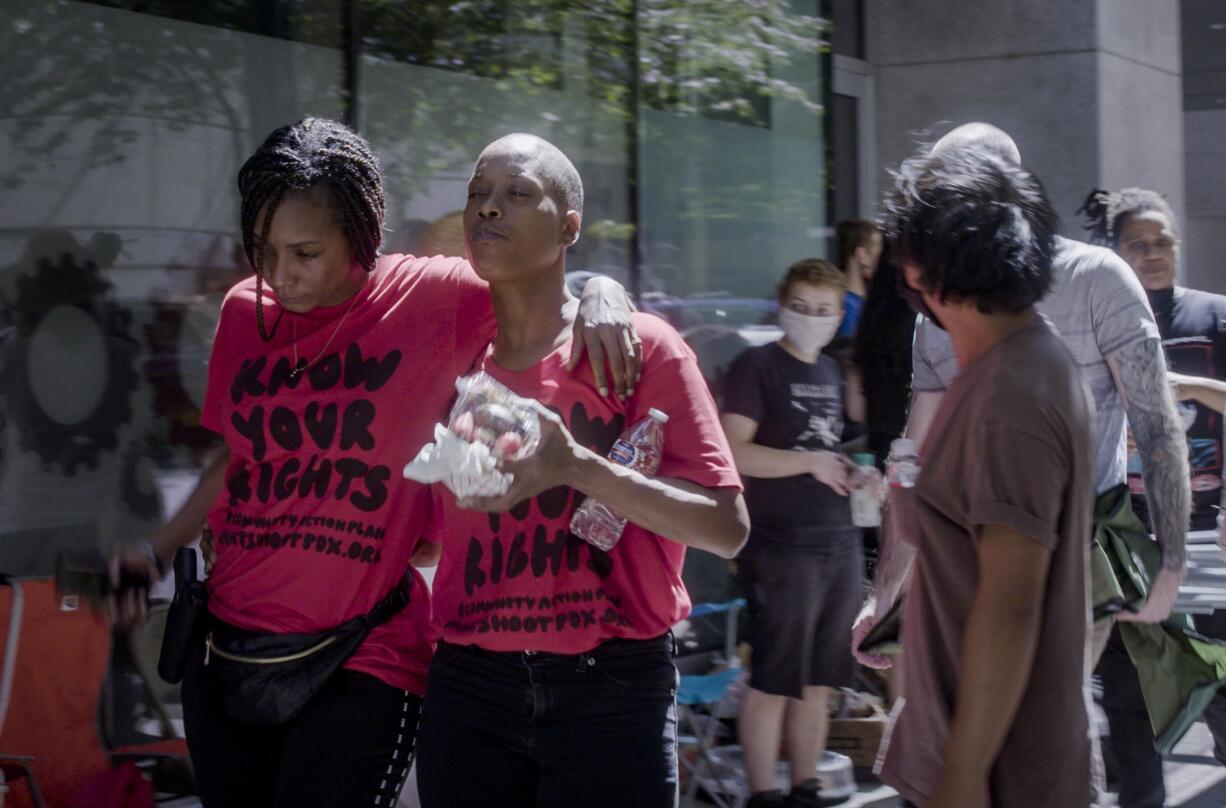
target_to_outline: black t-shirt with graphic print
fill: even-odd
[[[1148,292],[1170,370],[1187,375],[1226,380],[1226,296],[1177,286],[1169,289]],[[1189,446],[1189,463],[1193,501],[1191,524],[1193,530],[1210,530],[1215,527],[1221,493],[1223,468],[1223,415],[1190,400],[1180,403]],[[1139,460],[1134,455],[1129,462],[1129,483],[1133,493],[1134,509],[1149,523]]]
[[[731,365],[724,388],[724,411],[748,417],[759,425],[753,442],[770,448],[813,452],[821,450],[839,451],[844,422],[843,386],[840,367],[834,359],[823,355],[812,365],[794,358],[776,343],[745,350]],[[808,474],[781,478],[756,478],[743,475],[745,495],[752,525],[750,543],[754,546],[772,545],[798,549],[819,549],[859,536],[860,529],[852,525],[849,500]]]

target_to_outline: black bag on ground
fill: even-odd
[[[407,577],[369,612],[326,631],[302,634],[272,634],[243,630],[210,617],[210,629],[206,638],[204,665],[221,680],[223,706],[232,718],[246,723],[269,726],[282,725],[292,720],[359,646],[373,628],[384,623],[409,603],[411,583]]]

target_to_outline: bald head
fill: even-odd
[[[511,156],[530,164],[547,187],[547,191],[558,203],[563,213],[574,211],[582,215],[584,194],[581,178],[576,168],[567,156],[553,144],[538,136],[526,133],[512,133],[497,139],[485,147],[477,161],[477,165],[491,155]]]
[[[957,127],[938,140],[932,147],[931,156],[941,156],[952,151],[970,150],[989,153],[1014,166],[1021,166],[1020,151],[1011,137],[998,127],[982,122],[971,122]]]

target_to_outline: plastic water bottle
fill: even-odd
[[[852,456],[857,467],[856,476],[852,483],[858,487],[853,488],[850,494],[850,504],[853,524],[858,527],[879,527],[881,523],[881,513],[880,506],[872,490],[868,487],[865,473],[860,469],[871,469],[875,464],[875,456],[870,453],[858,453]]]
[[[648,417],[638,422],[625,431],[610,450],[609,459],[613,462],[632,469],[646,476],[654,476],[659,469],[663,447],[663,426],[669,419],[664,412],[654,408],[649,410]],[[570,525],[571,532],[603,551],[610,551],[619,540],[624,530],[627,520],[603,504],[588,497],[573,515]]]
[[[887,465],[887,481],[891,487],[900,488],[911,488],[915,486],[920,472],[916,447],[913,440],[906,438],[900,438],[892,441]]]

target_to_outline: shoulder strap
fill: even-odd
[[[360,618],[369,630],[374,628],[384,623],[407,606],[411,599],[412,581],[411,572],[406,572],[393,591],[378,603],[367,613]]]

